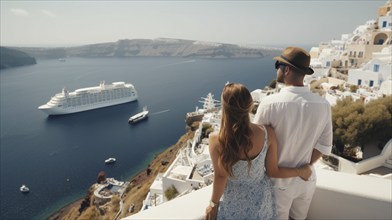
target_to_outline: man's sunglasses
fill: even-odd
[[[287,66],[287,65],[278,61],[276,61],[275,64],[275,69],[277,69],[281,66]]]

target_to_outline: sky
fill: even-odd
[[[48,0],[43,1],[33,0],[26,1],[12,0],[0,0],[1,6],[1,32],[0,46],[70,46],[110,42],[114,42],[121,39],[142,39],[171,38],[246,45],[317,45],[321,42],[340,38],[341,34],[350,33],[358,26],[369,20],[377,18],[378,8],[386,4],[386,0],[313,1],[309,0],[297,1],[282,1],[278,0],[270,1],[208,1],[204,0],[194,1],[185,0],[181,1],[132,1],[128,0],[116,1]]]

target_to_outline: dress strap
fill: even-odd
[[[264,126],[266,125],[261,125],[262,129],[263,127],[264,133],[264,143],[262,151],[266,151],[265,149],[269,148],[268,147],[268,131],[266,127]]]
[[[263,125],[262,124],[264,131],[264,146],[267,146],[268,148],[268,132],[267,128]]]

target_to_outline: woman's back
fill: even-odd
[[[228,179],[222,200],[219,207],[218,215],[218,219],[276,219],[276,210],[274,204],[274,197],[269,179],[265,174],[264,166],[266,153],[268,148],[268,135],[265,128],[256,127],[259,131],[259,134],[254,136],[260,139],[252,141],[253,145],[248,154],[252,157],[250,169],[247,160],[240,160],[233,165],[233,176]],[[261,134],[264,134],[264,138]]]

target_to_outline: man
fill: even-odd
[[[275,129],[278,143],[278,165],[284,167],[300,167],[305,164],[313,164],[324,154],[326,155],[330,154],[332,146],[332,133],[331,108],[328,102],[324,98],[312,93],[309,88],[304,86],[303,82],[305,75],[309,75],[313,74],[313,70],[309,67],[310,61],[310,55],[303,49],[296,47],[287,47],[280,56],[273,58],[276,60],[275,67],[277,70],[277,82],[286,84],[279,93],[268,96],[261,101],[255,116],[255,123],[259,124],[270,125]],[[309,180],[305,181],[300,178],[272,179],[275,193],[277,210],[279,219],[305,219],[316,187],[316,175],[313,168],[313,174]]]

